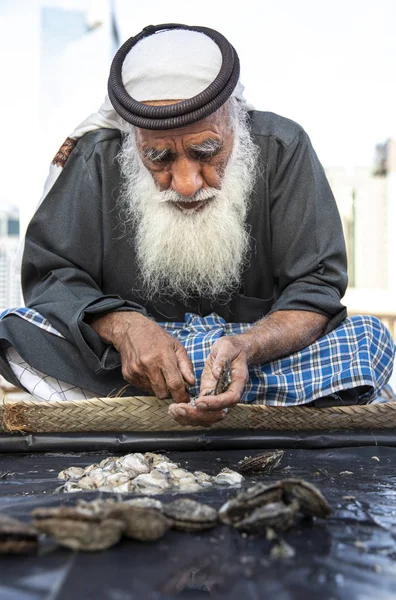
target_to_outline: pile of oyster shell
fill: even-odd
[[[92,464],[84,468],[73,466],[61,471],[57,477],[66,481],[61,490],[67,492],[78,492],[84,490],[94,490],[117,493],[131,493],[147,495],[154,495],[168,492],[193,493],[215,485],[234,486],[239,486],[245,477],[229,468],[222,469],[215,477],[200,471],[191,472],[160,454],[146,452],[145,454],[137,453],[128,454],[121,457],[109,457],[96,464]]]
[[[215,527],[220,521],[246,533],[260,535],[287,530],[295,523],[299,514],[315,517],[326,518],[332,513],[327,501],[317,488],[304,480],[294,479],[285,479],[269,486],[259,483],[239,493],[223,505],[219,511],[210,506],[188,498],[179,498],[167,504],[151,497],[140,497],[125,501],[110,499],[98,499],[91,502],[81,500],[74,506],[65,506],[35,509],[32,513],[33,522],[28,525],[7,517],[0,518],[0,553],[18,553],[31,550],[38,546],[38,533],[48,535],[61,545],[74,550],[91,551],[104,550],[116,544],[123,536],[140,541],[154,541],[164,536],[170,528],[186,532],[197,532]]]

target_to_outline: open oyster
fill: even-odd
[[[250,457],[246,457],[237,463],[237,470],[242,473],[269,473],[277,467],[281,461],[284,454],[284,450],[274,450],[258,454]]]
[[[243,519],[257,508],[264,505],[277,502],[281,502],[283,498],[283,492],[281,487],[278,483],[269,486],[262,483],[258,483],[239,493],[233,498],[225,503],[219,510],[219,517],[222,522],[228,524],[233,524]]]
[[[205,395],[219,395],[227,390],[231,383],[231,375],[232,371],[231,367],[231,363],[230,359],[225,361],[214,389],[210,391],[205,393]],[[198,396],[195,396],[190,399],[190,404],[195,407]]]
[[[0,515],[0,554],[15,554],[24,553],[36,550],[38,543],[38,531],[32,526],[26,524],[18,520],[5,515]]]
[[[325,497],[323,495],[314,485],[304,480],[298,479],[286,479],[281,482],[284,493],[285,501],[288,502],[297,501],[300,510],[304,515],[313,516],[321,518],[326,518],[332,513],[331,508]]]
[[[125,526],[123,521],[113,518],[104,517],[98,510],[87,503],[86,506],[49,508],[37,508],[32,513],[35,527],[41,532],[51,536],[61,545],[74,550],[93,551],[104,550],[116,544],[120,539]]]
[[[216,525],[218,521],[216,509],[188,498],[181,498],[169,503],[163,505],[163,510],[166,517],[170,520],[173,527],[181,531],[189,532],[193,532],[212,528]]]
[[[243,519],[235,523],[234,527],[239,530],[249,533],[260,534],[265,534],[268,528],[278,531],[282,531],[288,529],[293,523],[296,514],[298,510],[298,504],[295,502],[287,506],[282,502],[273,502],[257,508],[251,513]]]
[[[291,526],[298,513],[324,518],[331,514],[331,509],[327,501],[318,489],[313,485],[303,480],[295,479],[285,479],[269,486],[259,483],[238,494],[220,508],[219,517],[221,521],[248,532],[262,533],[266,529],[271,528],[277,530],[282,530]]]

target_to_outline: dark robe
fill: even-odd
[[[102,129],[83,135],[70,155],[61,174],[35,214],[27,230],[22,269],[22,283],[26,305],[43,314],[66,339],[56,337],[13,315],[9,315],[0,322],[0,344],[13,345],[27,362],[41,371],[104,396],[125,384],[121,374],[119,355],[113,347],[105,344],[89,325],[91,316],[122,309],[138,311],[159,321],[183,321],[186,311],[205,316],[214,311],[229,322],[253,322],[271,312],[282,310],[312,311],[330,317],[325,334],[335,328],[346,316],[346,310],[340,302],[347,285],[345,244],[338,210],[323,169],[304,130],[296,123],[272,113],[251,112],[252,135],[260,150],[261,169],[255,187],[247,220],[251,236],[250,262],[242,277],[240,288],[227,303],[192,297],[185,303],[176,300],[152,301],[142,299],[136,291],[138,271],[133,243],[133,232],[126,233],[120,228],[118,202],[120,184],[120,172],[116,157],[120,149],[121,136],[118,130]],[[4,375],[10,378],[5,366]]]

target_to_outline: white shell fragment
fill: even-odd
[[[198,492],[214,485],[240,486],[243,476],[227,468],[223,469],[216,477],[200,471],[191,472],[165,457],[165,455],[148,452],[144,454],[138,453],[132,453],[119,457],[108,457],[97,463],[84,467],[70,467],[60,472],[58,477],[66,481],[62,488],[66,492],[71,492],[97,490],[97,491],[124,494],[129,493],[144,494],[146,498],[136,498],[144,503],[158,502],[147,497],[167,492],[190,493]]]

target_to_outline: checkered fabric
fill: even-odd
[[[0,312],[0,320],[4,318],[8,315],[15,315],[26,320],[31,323],[59,337],[64,338],[64,336],[53,327],[47,319],[35,310],[24,307],[17,308],[10,308]]]
[[[364,395],[365,401],[372,403],[392,374],[395,347],[389,332],[377,318],[369,316],[354,316],[344,320],[338,328],[301,351],[284,358],[259,366],[250,367],[248,381],[241,402],[279,406],[304,404],[344,389],[367,385],[368,390]],[[250,328],[253,324],[237,323],[229,323],[214,313],[204,318],[191,313],[186,313],[185,322],[164,322],[159,324],[183,344],[192,361],[197,382],[200,381],[205,361],[214,342],[224,335],[236,335]],[[19,308],[0,312],[0,319],[12,314],[19,316],[55,335],[63,337],[43,316],[31,309]],[[197,395],[199,385],[190,388],[191,395]]]
[[[369,316],[354,316],[344,320],[340,326],[329,334],[321,338],[303,350],[281,359],[262,365],[249,368],[249,378],[241,402],[279,406],[304,404],[344,389],[367,385],[369,389],[365,395],[365,401],[372,402],[391,376],[395,351],[395,347],[389,332],[377,318]],[[184,323],[160,323],[164,329],[179,339],[186,349],[193,363],[196,379],[200,381],[205,361],[214,342],[224,335],[235,335],[247,330],[253,324],[227,323],[215,313],[203,318],[188,312]],[[198,395],[198,385],[191,389],[192,395]]]

